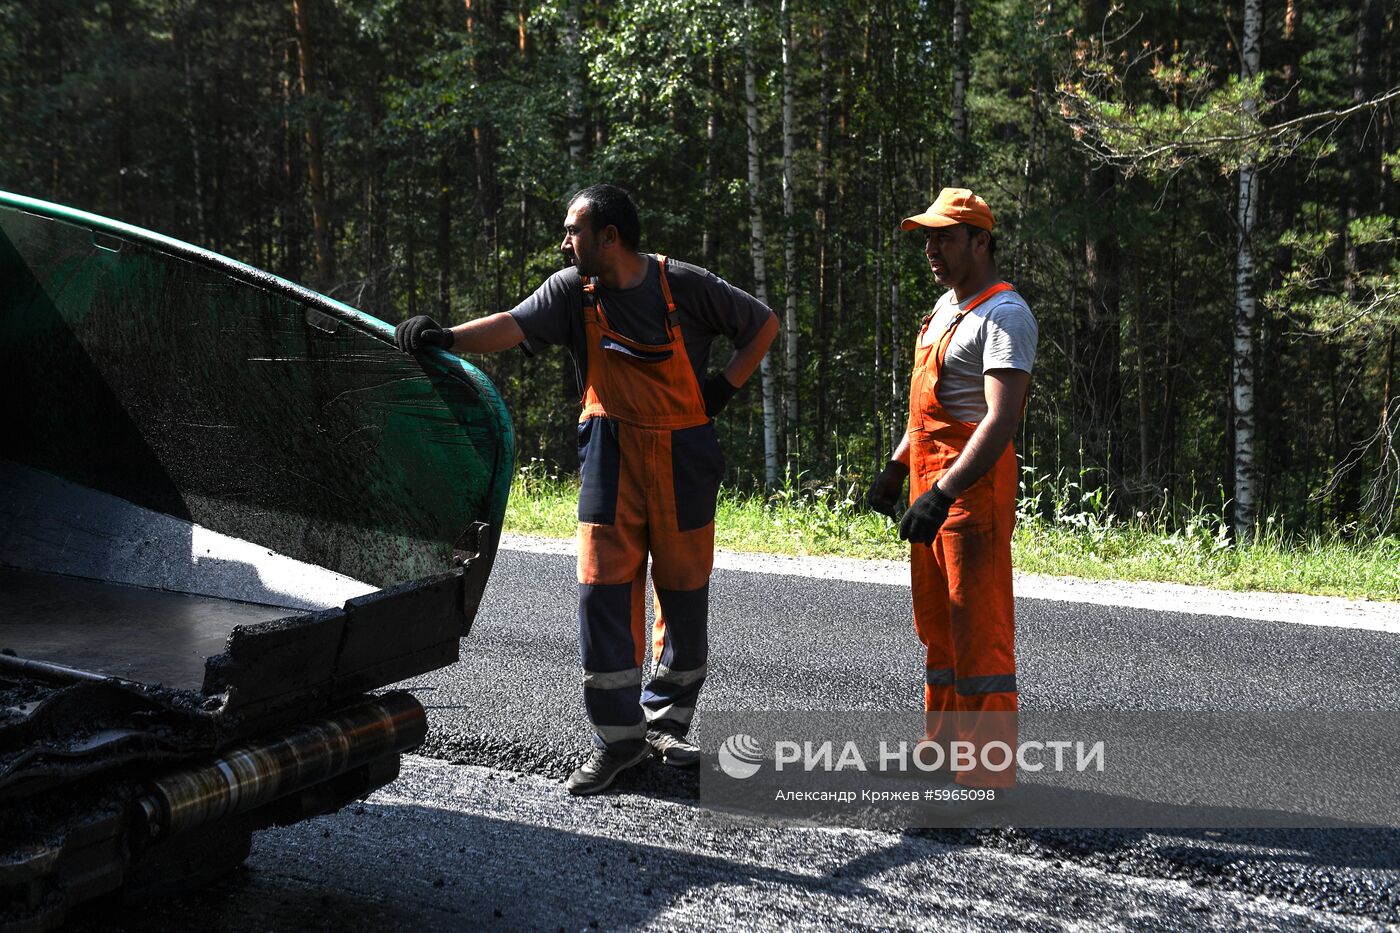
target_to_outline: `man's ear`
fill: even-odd
[[[608,225],[599,233],[600,245],[605,248],[614,244],[617,240],[618,232],[615,225]]]

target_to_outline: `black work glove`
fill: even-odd
[[[867,505],[874,511],[888,516],[897,521],[900,516],[899,504],[905,481],[910,471],[908,466],[892,459],[877,476],[872,483],[866,495]]]
[[[397,325],[395,332],[395,341],[401,351],[411,353],[431,347],[450,349],[454,342],[454,336],[450,330],[441,327],[434,319],[427,315],[417,315]]]
[[[721,371],[710,374],[706,379],[702,390],[702,394],[706,415],[712,419],[724,409],[739,389],[732,385]]]
[[[942,492],[936,485],[916,499],[904,516],[900,526],[899,537],[912,543],[931,544],[947,518],[949,509],[955,500]]]

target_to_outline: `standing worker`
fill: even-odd
[[[909,507],[900,524],[900,537],[911,542],[913,613],[917,632],[926,649],[926,738],[947,753],[951,739],[973,741],[979,766],[957,772],[958,782],[977,787],[1012,787],[1015,765],[1000,771],[981,767],[981,750],[989,741],[1005,741],[1015,753],[1017,696],[1015,672],[1011,545],[1018,485],[1018,466],[1012,440],[1025,405],[1038,336],[1037,322],[1022,297],[997,275],[993,215],[985,202],[965,188],[944,188],[926,212],[904,219],[900,227],[924,232],[926,256],[937,284],[948,288],[925,319],[916,340],[907,432],[867,495],[871,506],[894,517],[905,477],[910,477]]]
[[[712,421],[758,366],[779,328],[775,314],[761,302],[703,269],[638,251],[640,224],[635,204],[623,189],[602,183],[579,191],[568,205],[561,248],[570,267],[554,274],[512,310],[445,329],[425,315],[400,323],[395,339],[407,353],[433,345],[464,353],[498,352],[520,345],[567,345],[575,361],[582,404],[577,436],[582,478],[578,509],[578,609],[585,706],[595,733],[594,751],[566,782],[570,794],[601,793],[621,772],[654,754],[668,765],[693,766],[699,763],[699,748],[685,740],[707,669],[708,582],[713,567],[714,515],[724,464]],[[656,600],[652,677],[642,686],[645,638],[645,579],[649,552]],[[731,339],[737,351],[723,371],[705,375],[711,344],[719,334]]]

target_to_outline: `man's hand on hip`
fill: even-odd
[[[899,503],[904,486],[904,482],[910,471],[907,465],[896,460],[890,460],[881,472],[876,476],[867,493],[866,500],[868,506],[874,511],[888,516],[895,521],[900,519]]]
[[[450,329],[442,328],[434,319],[427,315],[417,315],[397,325],[395,332],[395,343],[401,351],[411,353],[431,347],[450,349],[454,342],[454,336]]]
[[[932,488],[915,500],[901,522],[899,535],[901,539],[920,544],[931,544],[947,518],[949,509],[955,500],[941,492],[936,483]]]
[[[709,418],[713,418],[726,407],[739,389],[730,383],[723,372],[713,372],[706,378],[702,391],[702,396],[706,414]]]

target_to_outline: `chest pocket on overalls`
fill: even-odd
[[[644,345],[630,346],[603,334],[600,339],[600,347],[604,350],[615,352],[642,362],[657,363],[667,361],[673,356],[673,352],[669,347],[659,346],[654,349],[648,348]]]

